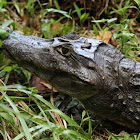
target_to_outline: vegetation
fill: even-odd
[[[91,9],[80,8],[80,5],[75,0],[67,9],[63,8],[62,3],[56,0],[51,0],[47,3],[37,0],[36,1],[30,0],[26,2],[20,1],[18,2],[14,0],[13,1],[1,0],[0,3],[0,38],[4,39],[8,33],[3,29],[6,27],[10,27],[14,30],[20,31],[23,35],[33,35],[48,38],[65,35],[73,30],[75,30],[84,36],[88,32],[93,31],[96,36],[92,35],[92,37],[105,41],[121,50],[127,57],[139,61],[140,50],[139,33],[139,12],[140,4],[139,0],[132,1],[128,0],[123,0],[120,2],[119,0],[113,1],[117,3],[117,5],[110,6],[108,2],[106,7],[99,10],[104,11],[99,16],[93,15]],[[74,118],[65,114],[54,106],[53,96],[50,97],[51,103],[38,94],[38,90],[34,87],[30,87],[31,73],[25,70],[10,60],[4,57],[3,53],[0,53],[0,103],[0,138],[6,140],[14,139],[12,140],[25,139],[30,140],[34,139],[36,140],[41,139],[43,140],[48,139],[52,140],[67,139],[74,140],[79,139],[83,140],[98,139],[119,140],[117,139],[136,140],[140,140],[140,134],[131,134],[124,132],[121,136],[112,133],[108,130],[104,128],[104,132],[97,129],[87,112],[84,110],[81,115],[80,123],[75,122]],[[8,93],[14,93],[15,95],[9,96]],[[0,47],[2,46],[2,42],[0,39]],[[53,94],[53,90],[51,90],[51,95]],[[84,0],[80,2],[83,4]],[[91,36],[88,33],[87,36]]]

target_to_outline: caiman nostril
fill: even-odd
[[[91,43],[88,43],[81,45],[81,49],[85,49],[83,48],[90,49],[91,47]]]

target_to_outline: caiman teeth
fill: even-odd
[[[91,81],[88,79],[83,79],[84,81],[89,82]]]

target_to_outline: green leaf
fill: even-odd
[[[64,134],[67,135],[74,135],[78,138],[77,139],[79,138],[85,140],[90,140],[88,138],[81,134],[73,130],[65,130],[61,133],[64,135]]]
[[[107,20],[104,19],[100,19],[102,20],[93,20],[90,22],[100,23],[101,22],[105,22]]]
[[[12,122],[14,122],[14,120],[12,116],[11,117],[9,113],[0,112],[0,116],[4,118],[6,120]]]
[[[57,1],[58,0],[54,0],[54,4],[57,9],[60,10],[60,7]]]
[[[134,0],[137,4],[140,8],[140,0]]]
[[[47,24],[51,21],[48,19],[44,19],[41,21],[43,21]]]
[[[107,26],[103,31],[102,35],[102,39],[104,35],[107,30],[109,30],[109,28]]]
[[[5,39],[6,37],[7,32],[3,29],[1,27],[0,30],[0,38]]]
[[[4,5],[8,2],[4,0],[1,0],[0,3],[0,8],[4,6],[2,5]]]
[[[89,120],[89,126],[88,131],[89,137],[91,140],[92,132],[93,132],[92,129],[92,123],[90,118]]]
[[[0,130],[0,133],[4,139],[5,136],[4,133]]]
[[[132,33],[128,33],[130,32],[123,31],[122,34],[128,37],[134,37],[134,34]]]
[[[8,26],[15,21],[11,20],[8,20],[6,21],[2,24],[3,29],[4,28]]]
[[[95,36],[97,36],[98,35],[98,31],[96,26],[94,25],[93,24],[93,28]]]
[[[0,49],[2,46],[2,41],[0,39]]]
[[[83,25],[86,19],[88,18],[89,14],[90,13],[85,13],[81,15],[80,20],[81,24]]]
[[[56,9],[52,8],[48,8],[50,9],[45,9],[49,12],[56,12],[62,14],[66,17],[72,19],[72,17],[68,15],[68,12]]]
[[[95,22],[100,31],[102,31],[102,29],[99,23],[97,22],[96,21],[98,21],[94,19],[96,18],[92,17],[93,19],[92,23],[93,22],[95,21]]]
[[[86,113],[85,109],[82,113],[82,119],[85,117]]]
[[[11,66],[9,66],[5,67],[2,71],[9,72],[13,69],[12,68]]]
[[[4,15],[4,12],[8,11],[4,8],[0,8],[0,13],[3,13]]]
[[[77,14],[80,19],[81,16],[81,11],[78,6],[74,3],[74,6],[76,10]]]
[[[29,82],[31,78],[32,75],[29,71],[22,69],[22,71],[26,77],[28,81]]]
[[[109,23],[113,22],[117,20],[117,18],[110,18],[112,19],[107,19],[108,24]]]
[[[37,130],[43,127],[42,125],[37,125],[37,126],[30,128],[29,129],[30,132]],[[23,136],[24,138],[24,133],[23,132],[21,133],[14,138],[12,139],[14,140],[18,140],[22,138]]]
[[[104,22],[102,23],[106,22],[110,23],[116,21],[118,19],[116,18],[110,18],[112,19],[107,19],[95,20],[90,21],[93,22],[97,23]]]
[[[1,71],[0,74],[0,78],[2,78],[5,74],[7,72]]]
[[[106,131],[116,140],[120,140],[116,137],[118,136],[113,135],[111,132],[106,129]]]
[[[101,32],[102,30],[102,29],[99,23],[96,23],[96,24],[98,27]]]
[[[37,91],[39,90],[35,89],[34,88],[33,93],[37,94],[39,92]]]
[[[87,117],[83,119],[82,122],[84,122],[89,119],[91,118],[89,117]]]

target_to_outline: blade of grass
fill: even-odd
[[[32,137],[29,131],[29,129],[24,119],[23,120],[23,116],[22,118],[19,114],[18,117],[22,126],[24,132],[27,139],[28,140],[32,140]],[[9,103],[12,107],[14,111],[20,114],[20,113],[15,104],[8,96],[9,95],[6,95],[4,96]]]
[[[5,127],[3,118],[0,116],[0,118],[3,130],[2,135],[4,139],[5,140],[7,140],[6,131],[6,127]]]
[[[39,103],[39,101],[38,103],[35,99],[35,102],[43,115],[48,124],[50,124],[50,122],[46,115],[44,111],[41,107]]]
[[[118,138],[109,131],[106,129],[106,131],[116,140],[120,140]]]
[[[70,125],[74,125],[78,127],[80,126],[76,123],[76,122],[71,120],[71,118],[66,115],[55,107],[50,103],[44,99],[43,100],[42,96],[38,95],[34,95],[34,96],[48,106],[52,109],[54,109],[51,111],[57,112],[60,116],[66,120],[67,120]]]
[[[90,140],[88,138],[78,132],[77,132],[73,130],[64,130],[62,133],[62,135],[66,135],[71,134],[69,135],[74,135],[78,138],[80,138],[84,140]]]
[[[34,126],[36,127],[29,128],[29,132],[35,131],[36,130],[42,128],[42,125],[37,125],[39,126]],[[24,133],[23,132],[21,133],[14,138],[12,139],[14,140],[18,140],[22,138],[23,136],[24,138]],[[33,138],[33,135],[32,136]]]

